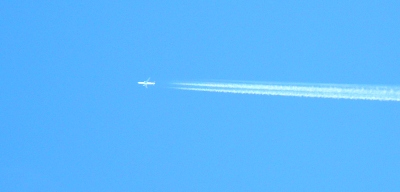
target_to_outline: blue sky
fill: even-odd
[[[172,81],[205,81],[210,80],[388,85],[399,86],[400,24],[400,3],[396,1],[354,1],[348,2],[326,1],[286,2],[266,1],[134,1],[118,2],[104,1],[88,2],[76,1],[58,2],[6,1],[0,3],[0,143],[0,185],[3,191],[396,191],[400,190],[400,117],[400,102],[390,102],[324,99],[196,92],[168,89]],[[136,84],[150,77],[157,82],[156,86],[146,89]]]

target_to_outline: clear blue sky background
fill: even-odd
[[[400,191],[400,102],[388,102],[303,98],[194,92],[169,89],[168,84],[173,81],[235,80],[247,81],[400,85],[400,1],[272,1],[128,1],[124,2],[102,1],[1,1],[0,9],[0,191]],[[136,84],[150,77],[157,82],[156,86],[146,89]]]

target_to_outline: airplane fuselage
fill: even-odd
[[[155,82],[138,82],[138,84],[145,85],[155,85]]]

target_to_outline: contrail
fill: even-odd
[[[196,91],[215,92],[227,93],[244,94],[269,95],[284,96],[309,97],[322,98],[346,99],[363,100],[395,101],[400,101],[400,87],[379,86],[357,85],[324,84],[290,84],[274,83],[262,84],[240,83],[225,83],[208,82],[204,83],[173,83],[175,89]]]

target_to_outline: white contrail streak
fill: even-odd
[[[230,83],[222,83],[208,82],[206,83],[172,83],[176,86],[175,89],[196,91],[215,92],[227,93],[244,94],[269,95],[286,96],[308,97],[325,98],[344,99],[367,100],[394,101],[400,101],[400,87],[376,86],[354,85],[323,84],[281,84],[277,83],[261,84]]]

